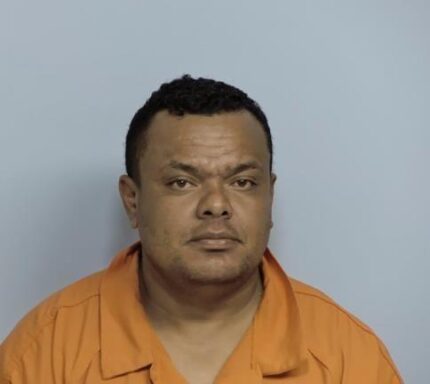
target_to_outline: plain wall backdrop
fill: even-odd
[[[276,183],[275,220],[270,246],[289,274],[321,289],[372,327],[387,345],[407,384],[428,384],[428,359],[430,355],[430,221],[430,131],[430,2],[423,0],[361,1],[168,1],[164,0],[82,1],[38,1],[2,0],[0,10],[0,340],[6,336],[21,317],[46,296],[79,278],[105,267],[117,251],[138,237],[130,230],[117,193],[117,178],[123,171],[124,140],[131,117],[160,83],[186,73],[227,81],[245,90],[260,103],[268,116],[274,135]]]

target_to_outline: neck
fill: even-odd
[[[236,323],[252,319],[258,307],[263,289],[259,268],[250,276],[230,283],[213,285],[197,286],[193,283],[187,284],[183,282],[175,285],[158,275],[145,258],[140,255],[139,260],[139,278],[141,299],[148,317],[151,322],[156,329],[180,329],[184,331],[198,327],[219,327],[232,326]]]

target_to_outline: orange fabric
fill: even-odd
[[[56,293],[40,304],[22,319],[0,347],[0,384],[101,383],[124,384],[160,383],[173,384],[185,382],[173,365],[147,320],[138,296],[137,257],[140,244],[136,244],[117,254],[108,269],[89,276]],[[264,294],[253,323],[217,377],[216,384],[290,383],[398,384],[402,382],[384,346],[371,330],[316,289],[287,277],[270,252],[266,251],[262,265],[264,280]]]

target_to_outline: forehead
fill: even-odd
[[[262,169],[268,167],[270,159],[267,147],[267,142],[263,127],[255,117],[247,110],[235,112],[221,113],[208,116],[204,115],[190,115],[178,116],[172,115],[165,111],[161,111],[155,115],[147,131],[145,149],[140,159],[141,167],[161,168],[172,160],[185,161],[200,167],[207,168],[232,167],[239,162],[256,161],[261,164]]]

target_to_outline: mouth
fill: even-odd
[[[190,241],[190,244],[204,250],[209,251],[224,251],[229,250],[237,246],[240,242],[238,239],[228,235],[222,234],[203,234],[205,235],[198,236],[194,238]]]
[[[238,242],[234,240],[226,238],[214,239],[208,238],[206,239],[202,238],[204,239],[194,240],[193,239],[192,244],[196,245],[201,248],[208,250],[220,251],[225,250],[232,248],[238,244]]]

